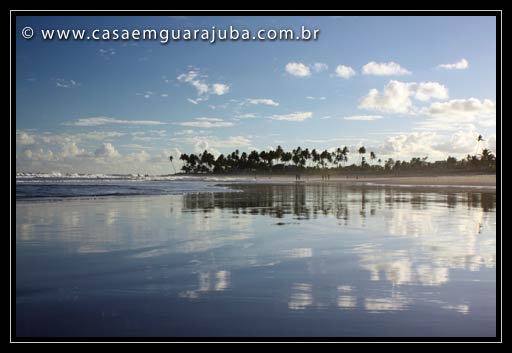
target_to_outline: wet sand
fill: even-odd
[[[331,176],[329,180],[320,178],[322,176],[308,176],[302,175],[300,181],[306,183],[328,182],[345,183],[372,183],[386,185],[424,186],[447,186],[462,187],[466,186],[473,187],[496,187],[496,175],[484,174],[486,175],[465,175],[443,176],[357,176],[359,177],[351,176],[346,177],[342,176]],[[295,176],[257,176],[255,180],[265,182],[270,180],[280,182],[295,182]]]
[[[16,337],[110,336],[115,337],[349,337],[494,337],[496,333],[496,197],[494,192],[423,190],[419,188],[377,187],[331,183],[258,182],[239,186],[244,192],[194,192],[181,195],[161,195],[68,199],[36,202],[16,202]]]

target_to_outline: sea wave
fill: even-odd
[[[53,172],[49,173],[17,172],[16,175],[16,182],[21,183],[25,182],[34,183],[41,182],[45,183],[49,181],[56,182],[73,182],[78,180],[83,181],[91,180],[112,181],[187,181],[241,181],[250,180],[250,178],[238,177],[201,176],[179,175],[159,175],[137,174],[90,174],[68,173]]]

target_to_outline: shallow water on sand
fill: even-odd
[[[238,185],[242,192],[229,192],[48,201],[18,201],[16,205],[16,335],[23,336],[416,336],[496,336],[496,192],[416,191],[411,189],[325,185]]]

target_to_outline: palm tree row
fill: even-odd
[[[228,155],[220,154],[216,159],[211,153],[206,150],[202,153],[198,154],[181,154],[180,159],[183,163],[182,171],[189,173],[221,172],[238,171],[255,171],[295,169],[314,168],[325,169],[331,167],[338,167],[342,164],[348,162],[348,155],[349,151],[347,147],[339,148],[332,152],[325,150],[322,151],[303,149],[299,146],[291,151],[284,151],[282,147],[278,146],[275,150],[259,151],[254,150],[249,153],[244,152],[240,153],[238,149]],[[170,159],[172,163],[172,155]]]
[[[347,171],[351,172],[370,171],[374,172],[436,170],[448,169],[453,170],[470,170],[495,171],[496,165],[496,159],[490,150],[484,149],[480,155],[469,156],[459,161],[453,157],[448,157],[446,161],[427,162],[428,157],[416,157],[408,161],[394,160],[390,158],[383,162],[372,150],[369,154],[370,164],[366,159],[366,148],[362,145],[358,150],[358,163],[347,166],[348,156],[350,152],[346,146],[337,148],[332,151],[325,150],[321,151],[304,149],[299,146],[291,151],[285,151],[279,145],[275,150],[259,151],[254,150],[248,153],[236,150],[229,154],[220,154],[217,158],[206,150],[202,153],[196,154],[183,154],[179,157],[183,164],[181,170],[186,173],[236,173],[269,172],[275,171],[279,172],[316,171]],[[172,164],[173,159],[171,155],[169,158]]]

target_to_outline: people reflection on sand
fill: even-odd
[[[180,254],[187,257],[187,268],[193,279],[186,288],[175,293],[184,300],[207,300],[209,294],[222,295],[237,281],[236,272],[245,269],[262,271],[272,278],[279,277],[279,266],[294,266],[301,269],[288,284],[289,291],[284,297],[290,311],[302,311],[331,306],[341,310],[359,309],[375,313],[407,310],[419,298],[412,298],[407,289],[414,285],[429,288],[442,286],[450,282],[451,271],[458,270],[475,272],[496,267],[496,192],[466,191],[439,191],[383,187],[352,187],[333,184],[307,185],[235,185],[235,192],[224,192],[132,198],[119,198],[111,202],[63,201],[48,207],[17,203],[16,241],[29,243],[54,242],[64,246],[69,253],[83,254],[109,252],[142,262],[158,258],[163,261],[172,255]],[[353,260],[354,269],[361,272],[363,277],[360,281],[335,280],[338,274],[348,270],[330,265],[329,261],[340,254]],[[452,303],[436,298],[440,308],[463,314],[471,313],[471,303]],[[375,292],[359,287],[362,279],[386,287],[386,291]],[[317,284],[314,279],[323,277],[335,278],[327,284]]]

